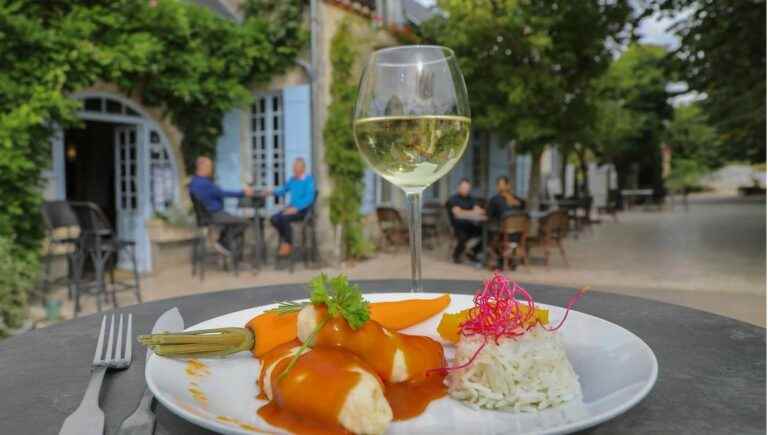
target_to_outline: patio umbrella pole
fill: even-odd
[[[249,351],[253,348],[255,341],[255,336],[249,328],[226,328],[212,329],[175,333],[164,333],[138,336],[138,341],[143,345],[147,346],[159,356],[187,358],[202,357],[221,357],[243,351]]]

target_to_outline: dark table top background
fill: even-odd
[[[660,365],[657,384],[645,399],[626,413],[583,433],[606,434],[766,434],[766,338],[765,329],[727,318],[679,306],[633,297],[591,291],[577,306],[577,310],[597,316],[620,325],[638,335],[654,350]],[[0,435],[57,434],[63,421],[80,403],[90,376],[90,368],[101,315],[91,315],[0,341]],[[171,299],[122,308],[118,311],[134,313],[134,334],[147,333],[161,313],[175,306],[179,307],[187,327],[219,315],[246,308],[291,299],[307,297],[305,284],[293,284],[225,291]],[[134,348],[134,361],[130,368],[107,376],[102,387],[101,406],[106,415],[106,434],[114,434],[121,421],[135,409],[144,387],[145,350],[137,344]],[[210,432],[186,422],[159,405],[157,434],[206,434]],[[575,290],[541,285],[525,285],[539,302],[563,306]],[[477,281],[425,280],[424,287],[427,292],[473,293],[480,286]],[[407,280],[359,281],[366,292],[389,292],[410,288]]]

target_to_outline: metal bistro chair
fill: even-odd
[[[307,208],[302,220],[291,222],[292,230],[294,235],[298,233],[300,236],[300,242],[288,256],[282,257],[276,254],[276,267],[282,259],[289,261],[289,271],[293,273],[297,258],[301,257],[305,267],[308,268],[310,263],[316,263],[318,258],[315,227],[315,204],[317,201],[318,193],[316,190],[312,204]]]
[[[553,245],[557,246],[566,266],[569,266],[564,247],[562,243],[567,236],[570,226],[568,212],[564,210],[555,210],[540,220],[538,233],[534,238],[529,237],[526,246],[529,249],[535,246],[541,246],[544,250],[545,266],[549,268],[550,249]]]
[[[384,238],[383,242],[388,246],[395,247],[399,245],[407,245],[409,240],[409,230],[400,213],[397,209],[390,207],[377,207],[376,212],[379,229]]]
[[[71,206],[78,218],[82,229],[81,244],[82,253],[80,271],[84,267],[86,259],[90,259],[94,268],[94,280],[89,283],[80,281],[76,287],[75,302],[75,315],[79,314],[80,308],[79,298],[81,291],[85,291],[96,296],[97,308],[101,312],[101,298],[111,296],[114,308],[118,306],[116,293],[123,291],[133,291],[138,303],[142,302],[140,287],[140,278],[136,255],[136,245],[134,241],[119,239],[103,212],[96,204],[89,202],[70,202]],[[116,282],[114,272],[121,254],[129,256],[132,266],[133,282]],[[106,273],[109,273],[111,288],[106,287]],[[96,294],[92,293],[91,289],[96,289]]]
[[[79,270],[77,266],[80,262],[78,257],[82,254],[80,248],[81,227],[76,214],[67,201],[59,200],[57,201],[47,201],[43,204],[41,209],[46,235],[46,248],[43,258],[43,274],[40,286],[42,299],[46,298],[54,281],[51,277],[51,269],[54,257],[59,252],[65,253],[67,261],[67,275],[65,279],[68,290],[68,297],[71,299],[75,291],[73,287],[79,279]]]
[[[193,242],[193,246],[191,258],[192,266],[192,276],[198,275],[201,281],[204,279],[206,262],[211,253],[208,252],[208,244],[213,242],[213,238],[217,230],[222,231],[224,224],[215,224],[211,214],[192,192],[188,192],[193,206],[197,230],[198,230]],[[214,250],[213,254],[222,256],[226,269],[229,260],[236,277],[240,271],[238,262],[241,251],[240,247],[241,243],[233,238],[228,240],[229,246],[234,246],[237,248],[232,251],[232,255],[224,255]]]
[[[514,261],[518,258],[522,259],[522,263],[529,271],[527,239],[530,228],[530,219],[527,213],[514,213],[506,216],[501,219],[499,227],[499,231],[496,243],[496,250],[501,259],[501,269],[503,270],[505,266],[509,264],[511,268],[514,268]]]

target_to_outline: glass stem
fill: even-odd
[[[411,288],[411,292],[419,292],[423,291],[422,284],[421,256],[422,252],[422,235],[421,212],[421,190],[414,192],[406,192],[406,196],[408,201],[409,211],[409,240],[411,259],[411,277],[412,281]]]

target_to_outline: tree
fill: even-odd
[[[725,159],[745,159],[757,162],[765,161],[766,139],[766,53],[765,49],[766,31],[766,5],[764,0],[646,0],[646,14],[659,13],[684,17],[671,28],[680,38],[681,46],[668,55],[672,65],[691,89],[707,96],[700,104],[710,122],[728,145],[721,150]]]
[[[298,0],[279,2],[248,0],[243,4],[246,14],[242,24],[225,20],[207,9],[188,2],[171,1],[153,2],[129,0],[60,1],[7,0],[0,2],[0,158],[0,235],[11,238],[10,255],[20,258],[37,254],[40,246],[40,205],[42,201],[42,173],[50,164],[50,136],[55,124],[65,127],[77,125],[79,102],[68,97],[70,93],[99,82],[116,83],[125,93],[137,95],[147,104],[161,108],[184,134],[182,149],[188,163],[198,153],[213,153],[224,113],[249,101],[251,85],[265,81],[292,63],[307,37],[303,27],[302,2]]]
[[[705,168],[714,168],[723,163],[723,153],[720,137],[714,127],[710,125],[707,116],[698,102],[686,105],[682,105],[675,108],[673,117],[666,128],[665,143],[671,147],[673,154],[673,166],[678,159],[689,159],[698,162]]]
[[[630,16],[631,7],[627,1],[606,2],[593,0],[579,2],[539,0],[446,0],[438,3],[448,17],[438,17],[424,24],[422,31],[426,38],[454,49],[467,82],[475,127],[480,129],[497,132],[514,142],[516,152],[531,152],[533,159],[529,192],[529,206],[537,208],[540,182],[540,158],[546,146],[552,144],[574,144],[584,135],[584,126],[594,122],[591,101],[592,81],[610,65],[611,54],[607,44],[608,39],[618,39]]]
[[[632,44],[610,67],[604,76],[596,82],[599,98],[596,103],[597,111],[597,120],[593,134],[595,152],[600,159],[613,163],[618,173],[619,188],[624,188],[631,166],[637,164],[642,170],[640,183],[653,186],[657,191],[663,191],[663,181],[661,177],[661,161],[660,148],[664,139],[665,123],[672,117],[672,108],[668,101],[669,95],[666,89],[669,80],[663,64],[667,52],[663,47],[651,45]]]

